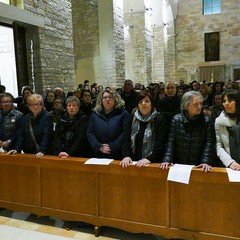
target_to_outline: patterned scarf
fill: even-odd
[[[157,112],[155,108],[152,113],[148,116],[145,118],[141,115],[138,109],[137,109],[134,114],[131,131],[131,147],[134,154],[135,154],[135,140],[136,136],[140,129],[140,121],[143,122],[147,122],[147,125],[144,133],[142,151],[142,158],[145,158],[151,154],[154,142],[154,132],[153,130],[154,120],[157,115]]]

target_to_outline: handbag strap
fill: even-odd
[[[39,151],[39,145],[37,144],[35,136],[33,132],[32,124],[31,117],[29,117],[29,127],[31,136],[36,148],[37,152]]]

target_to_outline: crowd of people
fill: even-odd
[[[0,143],[1,151],[8,154],[25,153],[35,154],[36,157],[42,157],[46,154],[55,155],[61,158],[76,157],[85,157],[108,158],[120,160],[120,164],[123,168],[128,167],[135,162],[137,167],[147,166],[151,163],[159,163],[161,168],[166,168],[175,163],[196,165],[206,172],[211,170],[215,166],[222,166],[229,167],[234,170],[240,170],[240,154],[239,150],[240,134],[239,122],[240,118],[240,94],[237,83],[229,81],[225,83],[219,81],[212,83],[194,81],[186,85],[182,79],[178,84],[172,81],[164,83],[153,83],[146,87],[138,83],[134,84],[128,78],[124,83],[122,88],[115,89],[110,87],[97,86],[97,84],[89,85],[89,81],[85,80],[83,84],[79,84],[78,89],[72,92],[65,93],[63,89],[59,87],[52,89],[47,87],[45,96],[33,92],[29,86],[23,87],[21,96],[15,98],[4,89],[0,95]]]

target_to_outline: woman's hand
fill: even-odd
[[[40,158],[44,156],[45,155],[41,152],[38,152],[35,156],[36,158]]]
[[[8,148],[10,144],[10,140],[8,140],[3,142],[2,142],[1,146],[4,150],[8,150],[6,149]]]
[[[212,170],[212,167],[210,165],[206,164],[201,164],[197,166],[197,168],[201,168],[202,166],[202,171],[207,172]]]
[[[71,157],[65,152],[60,152],[58,156],[60,158],[66,158]]]
[[[123,158],[123,159],[120,163],[120,164],[123,168],[128,167],[132,164],[132,159],[130,157],[127,157]]]
[[[239,171],[240,169],[240,164],[238,164],[238,163],[234,161],[235,162],[233,162],[229,165],[229,169],[230,167],[231,169]]]
[[[18,153],[17,150],[13,150],[15,149],[8,151],[7,153],[8,155],[17,154]]]
[[[164,162],[159,164],[160,168],[164,169],[168,169],[169,165],[173,165],[173,164],[168,162]]]
[[[136,165],[136,167],[140,167],[145,166],[151,163],[148,159],[144,158],[144,159],[139,160]]]
[[[99,149],[102,153],[109,154],[111,153],[111,150],[108,144],[102,144],[100,149]]]

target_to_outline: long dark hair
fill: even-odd
[[[229,100],[234,100],[236,103],[236,109],[235,113],[227,113],[224,108],[224,110],[227,115],[231,118],[237,118],[238,122],[240,119],[240,92],[238,90],[232,89],[226,89],[222,94],[222,103],[224,98],[226,95]]]

